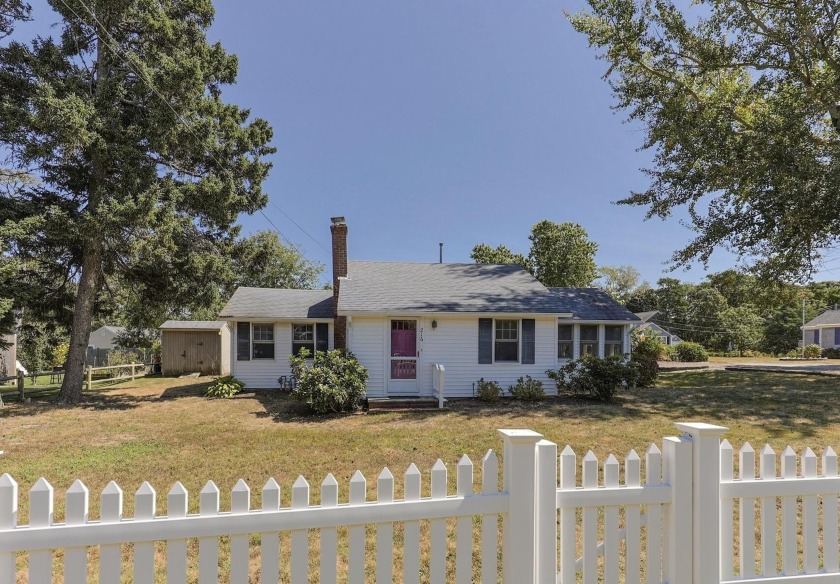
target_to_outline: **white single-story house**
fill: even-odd
[[[802,327],[803,333],[803,341],[804,345],[816,344],[824,348],[836,348],[840,347],[840,310],[827,310],[807,323]]]
[[[331,225],[333,249],[333,290],[305,290],[238,288],[218,317],[229,322],[235,338],[231,348],[232,374],[252,388],[278,388],[278,377],[290,374],[289,356],[306,347],[310,352],[347,347],[369,371],[368,397],[432,396],[434,365],[446,367],[446,397],[472,397],[474,383],[480,378],[497,381],[504,389],[526,374],[544,382],[548,394],[557,393],[553,384],[545,373],[583,354],[622,355],[630,352],[630,330],[639,319],[599,289],[547,288],[521,267],[514,265],[347,261],[347,225],[340,216]]]
[[[663,345],[675,345],[681,343],[682,339],[654,322],[653,320],[660,314],[659,311],[649,311],[647,312],[635,313],[641,322],[634,327],[641,332],[643,336],[651,335],[659,339]]]
[[[104,349],[111,350],[115,348],[115,338],[126,331],[126,327],[104,325],[93,331],[90,335],[88,343],[88,347],[95,349]]]

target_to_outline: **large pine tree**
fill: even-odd
[[[52,0],[50,4],[63,20],[60,37],[35,39],[32,43],[6,42],[0,48],[0,146],[12,153],[12,166],[28,171],[39,181],[4,197],[0,203],[0,235],[30,270],[59,285],[61,290],[44,290],[45,295],[69,291],[72,299],[71,341],[60,399],[73,404],[81,398],[85,354],[97,298],[110,281],[138,287],[158,296],[195,303],[213,303],[219,292],[218,280],[230,269],[226,250],[238,233],[237,215],[258,210],[268,201],[260,188],[270,166],[263,158],[275,151],[269,145],[273,131],[263,119],[249,119],[249,111],[222,101],[222,86],[236,82],[237,58],[206,38],[214,13],[210,0]]]

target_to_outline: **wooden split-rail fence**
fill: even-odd
[[[18,517],[18,485],[10,475],[0,476],[0,582],[13,582],[21,575],[32,584],[52,582],[54,549],[64,549],[64,582],[84,582],[88,571],[88,548],[99,546],[98,570],[103,584],[129,579],[138,584],[150,584],[164,577],[171,584],[197,580],[198,584],[215,584],[221,579],[236,584],[248,582],[256,560],[261,582],[278,582],[282,571],[292,584],[350,582],[465,583],[546,584],[605,583],[736,584],[824,584],[840,582],[838,559],[838,499],[840,483],[836,453],[827,447],[820,457],[809,448],[800,457],[788,447],[778,456],[768,445],[758,453],[747,443],[738,452],[722,437],[726,428],[700,423],[680,423],[681,436],[664,438],[661,448],[652,444],[642,457],[632,450],[622,462],[612,454],[601,464],[591,451],[581,458],[568,446],[559,453],[556,444],[529,430],[502,430],[503,487],[499,488],[499,461],[492,450],[482,458],[480,489],[474,490],[473,464],[466,455],[457,463],[455,492],[448,492],[448,467],[439,459],[429,472],[429,489],[424,491],[422,473],[413,463],[402,476],[404,498],[395,499],[395,476],[386,468],[376,477],[375,500],[364,476],[358,472],[350,479],[348,500],[339,501],[339,482],[330,474],[320,484],[320,504],[312,506],[309,482],[299,476],[284,507],[279,484],[270,478],[262,488],[260,508],[252,508],[250,488],[242,479],[232,487],[229,510],[220,510],[220,489],[208,481],[198,496],[198,513],[188,513],[188,492],[179,481],[166,494],[167,515],[157,514],[158,495],[152,485],[144,482],[134,494],[134,518],[123,517],[123,489],[111,481],[101,494],[99,519],[88,517],[89,489],[78,480],[67,489],[64,523],[53,522],[54,489],[43,477],[29,491],[29,524],[22,525]],[[165,542],[165,554],[156,553],[156,542]],[[368,525],[375,525],[375,535],[366,536]],[[310,543],[310,532],[317,534],[317,546]],[[229,536],[229,544],[219,547],[222,536]],[[133,544],[128,556],[124,544]]]

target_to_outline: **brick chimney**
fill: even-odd
[[[347,259],[347,240],[348,228],[344,217],[333,217],[331,220],[333,279],[333,300],[334,322],[334,348],[339,349],[346,349],[346,317],[338,316],[337,312],[340,289],[340,279],[348,276]]]

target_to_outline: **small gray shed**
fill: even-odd
[[[222,321],[177,321],[171,320],[161,324],[161,364],[163,376],[171,376],[198,372],[204,375],[229,375],[231,371],[231,335],[229,325]]]

